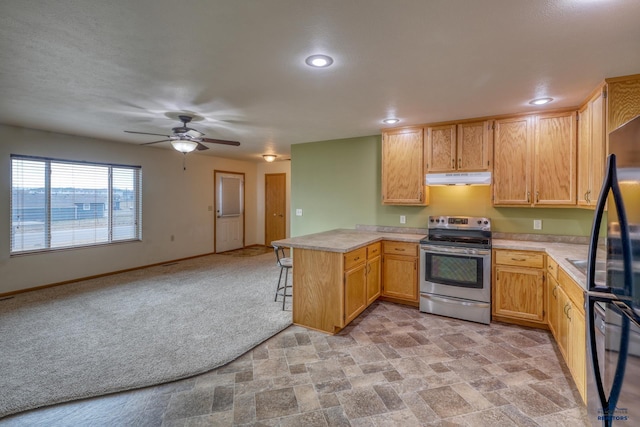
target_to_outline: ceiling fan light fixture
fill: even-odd
[[[266,162],[273,162],[276,160],[277,156],[278,155],[270,154],[264,154],[263,157]]]
[[[189,140],[172,140],[171,143],[174,149],[185,154],[193,151],[197,148],[198,144],[196,142]]]

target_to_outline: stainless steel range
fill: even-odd
[[[491,223],[490,219],[481,217],[445,216],[430,216],[428,224],[428,237],[420,242],[420,311],[440,315],[487,324],[490,324],[491,312]]]

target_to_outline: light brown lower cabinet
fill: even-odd
[[[496,249],[493,254],[493,275],[492,292],[493,296],[492,313],[494,320],[502,321],[530,326],[546,328],[546,322],[544,296],[544,253],[528,251],[500,250]]]
[[[389,241],[383,242],[383,282],[382,296],[392,300],[398,300],[401,302],[406,302],[417,306],[419,301],[418,288],[418,245],[414,243]]]
[[[381,292],[381,285],[380,280],[381,276],[380,265],[380,243],[378,242],[348,253],[344,255],[345,261],[345,269],[349,266],[350,270],[345,270],[344,278],[345,318],[345,326],[358,316],[369,305],[379,297]]]
[[[550,306],[553,305],[556,314],[555,325],[550,325],[559,347],[583,400],[586,402],[586,324],[584,306],[584,290],[570,278],[564,270],[558,269],[558,279],[551,291]]]
[[[293,278],[293,323],[313,329],[330,333],[337,333],[362,312],[371,303],[377,299],[380,294],[380,285],[381,272],[380,265],[381,243],[377,242],[347,253],[342,253],[296,248],[293,252],[294,261]]]

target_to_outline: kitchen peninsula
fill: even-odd
[[[338,229],[276,241],[271,244],[293,248],[293,322],[298,325],[333,334],[338,332],[357,316],[381,295],[396,301],[418,306],[417,272],[418,268],[418,242],[427,234],[418,228],[415,234],[385,232],[363,229]],[[384,254],[385,265],[381,262]],[[382,290],[383,279],[386,285]]]

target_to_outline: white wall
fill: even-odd
[[[265,174],[286,173],[286,237],[290,237],[290,225],[291,209],[290,205],[291,191],[291,161],[286,160],[269,163],[263,162],[258,164],[258,176],[256,190],[257,188],[257,202],[256,241],[265,245]]]
[[[245,244],[250,245],[264,242],[264,209],[259,215],[257,206],[264,203],[264,174],[260,173],[262,185],[258,185],[258,167],[262,164],[218,158],[194,153],[186,155],[186,170],[183,170],[183,155],[177,151],[87,138],[0,125],[0,294],[131,268],[213,252],[214,239],[213,228],[213,212],[207,208],[213,206],[214,170],[245,173],[246,220],[245,225]],[[10,257],[10,154],[40,156],[71,160],[90,161],[142,166],[143,242],[125,243]],[[176,236],[171,242],[170,235]],[[258,195],[258,187],[263,195]]]

